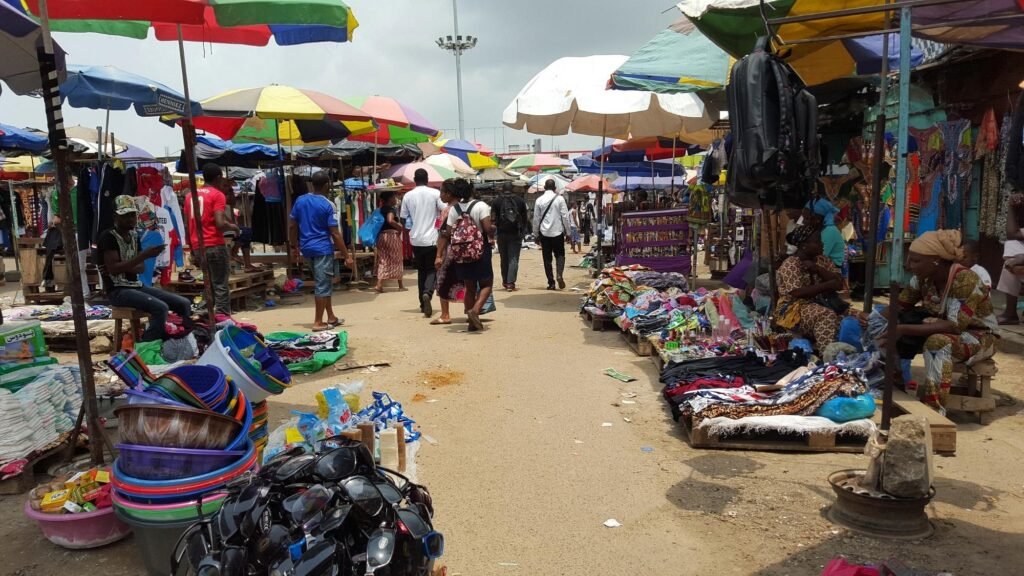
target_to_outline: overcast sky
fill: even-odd
[[[420,112],[451,137],[456,137],[458,122],[454,57],[436,46],[436,37],[453,33],[451,0],[347,0],[360,22],[353,43],[255,47],[185,43],[192,98],[199,100],[228,90],[276,83],[317,90],[342,98],[373,94],[397,98]],[[459,0],[459,32],[480,37],[479,45],[462,57],[466,137],[495,148],[532,142],[534,135],[502,127],[501,112],[530,78],[558,57],[603,54],[631,54],[681,15],[670,0]],[[154,79],[180,91],[182,87],[176,42],[137,40],[100,35],[58,33],[54,35],[68,53],[69,64],[108,64]],[[181,132],[128,111],[111,113],[111,131],[119,138],[159,155],[180,150]],[[41,100],[16,96],[5,89],[0,96],[0,122],[45,129],[45,117]],[[80,124],[91,127],[104,124],[104,112],[64,107],[66,125]],[[595,148],[600,142],[589,136],[554,137],[553,146],[562,150]],[[543,137],[545,151],[552,147],[552,137]]]

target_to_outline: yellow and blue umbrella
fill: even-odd
[[[481,170],[498,167],[498,163],[488,155],[483,153],[478,145],[465,140],[453,139],[439,139],[434,141],[434,145],[438,146],[442,151],[458,158],[464,162],[474,170]]]

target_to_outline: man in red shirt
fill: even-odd
[[[204,257],[207,263],[213,290],[215,314],[230,315],[230,294],[229,287],[230,261],[223,233],[227,231],[239,232],[239,227],[227,219],[225,212],[227,208],[225,196],[220,190],[223,171],[217,164],[209,163],[203,166],[204,186],[198,189],[198,195],[200,207],[200,225],[196,226],[194,217],[191,193],[187,194],[185,200],[185,219],[189,224],[190,232],[189,241],[192,252],[201,262]],[[201,228],[203,236],[205,255],[199,254],[197,228]]]

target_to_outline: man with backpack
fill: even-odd
[[[555,290],[556,277],[552,267],[552,257],[556,259],[558,289],[564,289],[566,285],[563,276],[565,264],[565,236],[571,228],[569,217],[569,212],[565,199],[560,195],[556,193],[556,185],[554,179],[548,179],[544,184],[545,192],[537,201],[534,208],[533,231],[542,248],[544,268],[548,283],[547,290]]]
[[[432,302],[436,281],[436,272],[434,261],[437,251],[438,228],[436,224],[446,205],[441,202],[439,190],[428,187],[428,173],[423,168],[415,170],[414,179],[416,187],[403,196],[400,215],[409,231],[418,278],[418,298],[421,312],[428,318],[432,315]]]
[[[521,253],[523,236],[527,228],[527,206],[525,200],[520,196],[512,193],[512,183],[504,183],[501,195],[494,202],[492,206],[492,220],[497,226],[497,245],[499,253],[501,274],[505,291],[516,291],[519,258]]]

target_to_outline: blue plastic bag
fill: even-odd
[[[359,238],[362,245],[369,248],[375,247],[377,238],[385,223],[385,218],[380,210],[374,210],[370,216],[363,225],[359,227]]]
[[[856,397],[836,397],[828,400],[820,406],[815,415],[825,417],[835,422],[840,423],[871,417],[875,410],[875,403],[872,395],[867,393]]]

